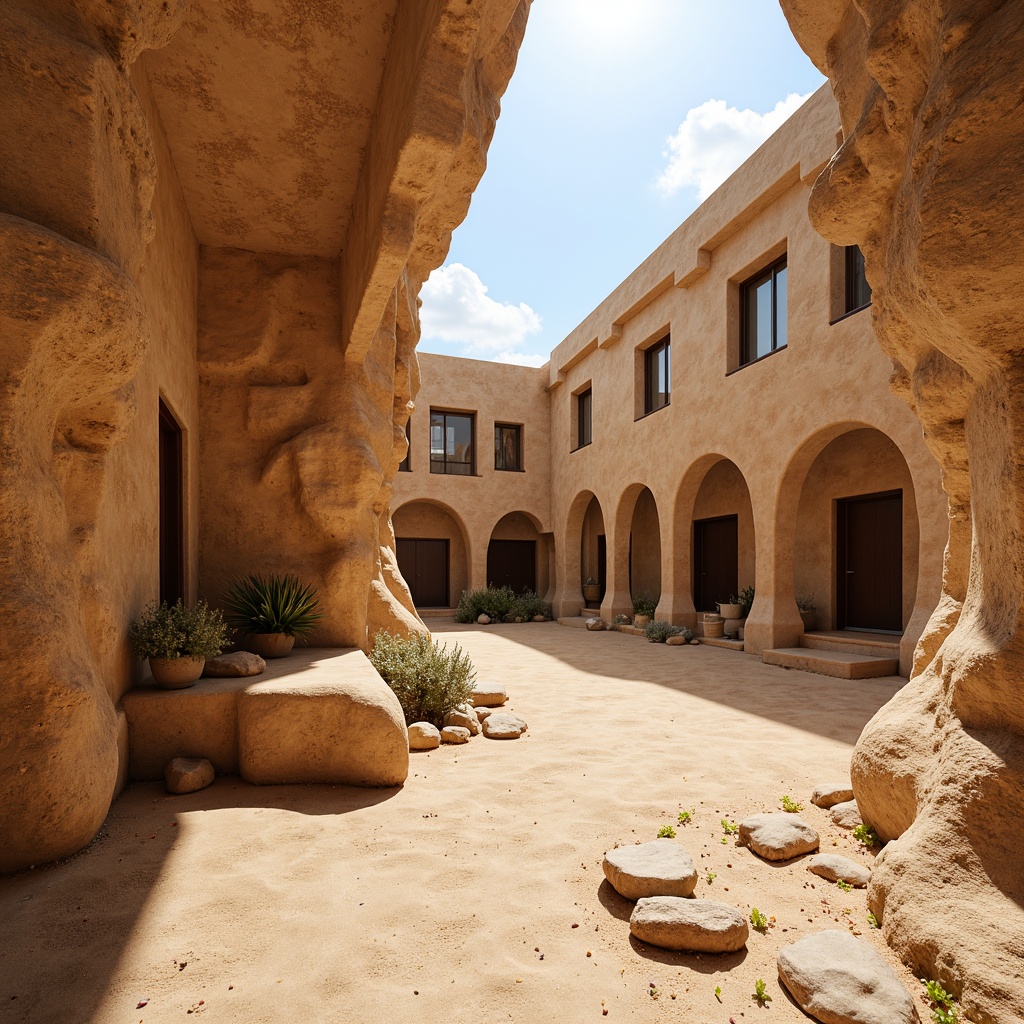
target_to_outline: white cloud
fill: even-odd
[[[697,187],[698,200],[703,201],[765,140],[808,99],[811,93],[801,95],[793,92],[766,114],[730,107],[722,100],[712,99],[690,110],[676,132],[667,139],[668,149],[662,153],[669,161],[656,182],[660,189],[669,196],[687,186]]]
[[[541,317],[526,303],[514,304],[496,301],[488,295],[488,289],[474,271],[459,263],[453,263],[434,271],[422,287],[420,317],[423,337],[460,345],[463,350],[460,354],[480,358],[497,358],[506,362],[532,358],[516,352],[528,335],[541,331]]]
[[[549,357],[539,354],[531,354],[508,351],[499,352],[494,358],[494,362],[507,363],[521,366],[538,367],[542,366],[547,362]]]

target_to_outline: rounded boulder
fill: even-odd
[[[693,893],[697,879],[697,872],[692,858],[681,846],[666,839],[659,839],[638,845],[620,847],[606,852],[603,863],[604,876],[617,892],[627,899],[634,900],[655,896],[687,897]]]

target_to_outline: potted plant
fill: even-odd
[[[582,587],[582,592],[584,599],[587,604],[594,604],[600,600],[600,584],[593,577],[588,577]]]
[[[128,634],[129,642],[136,656],[148,659],[152,677],[164,689],[177,689],[193,685],[203,672],[206,658],[218,655],[227,642],[227,628],[219,610],[209,608],[204,600],[192,609],[186,608],[180,598],[175,605],[170,607],[165,603],[151,605],[141,616],[130,623]]]
[[[741,614],[738,618],[745,619],[749,616],[754,601],[755,593],[754,587],[748,586],[742,590],[737,600],[741,607]]]
[[[801,595],[796,598],[797,605],[801,618],[803,622],[804,632],[809,632],[814,629],[816,617],[816,611],[814,601],[814,594],[810,595]]]
[[[301,638],[311,633],[321,617],[315,588],[302,583],[296,576],[275,574],[265,577],[260,574],[250,574],[231,583],[225,602],[228,612],[228,625],[246,635],[245,644],[250,650],[264,658],[278,658],[287,655],[292,648],[297,637]]]
[[[633,609],[634,613],[633,624],[635,627],[642,628],[647,626],[651,621],[655,613],[657,605],[657,601],[648,594],[644,592],[640,592],[633,599]]]
[[[730,596],[728,602],[722,603],[718,603],[719,612],[724,619],[741,619],[743,611],[743,605],[736,596]]]

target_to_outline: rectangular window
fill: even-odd
[[[644,409],[645,415],[668,405],[670,400],[670,338],[666,337],[644,352],[645,366],[645,394]]]
[[[756,275],[741,286],[741,365],[752,362],[787,345],[787,262],[784,256],[773,265]]]
[[[521,430],[520,426],[515,425],[495,424],[495,470],[510,471],[522,471],[522,449]]]
[[[462,475],[475,475],[474,414],[444,412],[431,409],[430,416],[430,473]]]
[[[406,425],[405,430],[407,442],[409,445],[405,458],[400,463],[398,467],[398,471],[403,472],[411,472],[411,416]]]
[[[577,410],[577,440],[576,448],[581,448],[591,443],[592,439],[592,389],[588,388],[576,396]]]
[[[858,246],[854,245],[845,247],[846,280],[844,313],[854,312],[871,304],[872,296],[871,288],[866,278],[863,254]]]

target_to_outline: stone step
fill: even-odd
[[[898,660],[900,656],[900,636],[850,631],[820,631],[803,634],[800,638],[799,646],[806,649],[843,652],[879,658],[893,658]]]
[[[425,608],[416,610],[422,619],[448,618],[453,619],[456,612],[456,608]]]
[[[881,658],[846,652],[800,648],[786,648],[762,651],[762,661],[768,664],[846,679],[858,679],[899,675],[899,658]]]
[[[720,648],[743,652],[744,650],[744,641],[725,638],[711,638],[699,636],[700,644]]]

